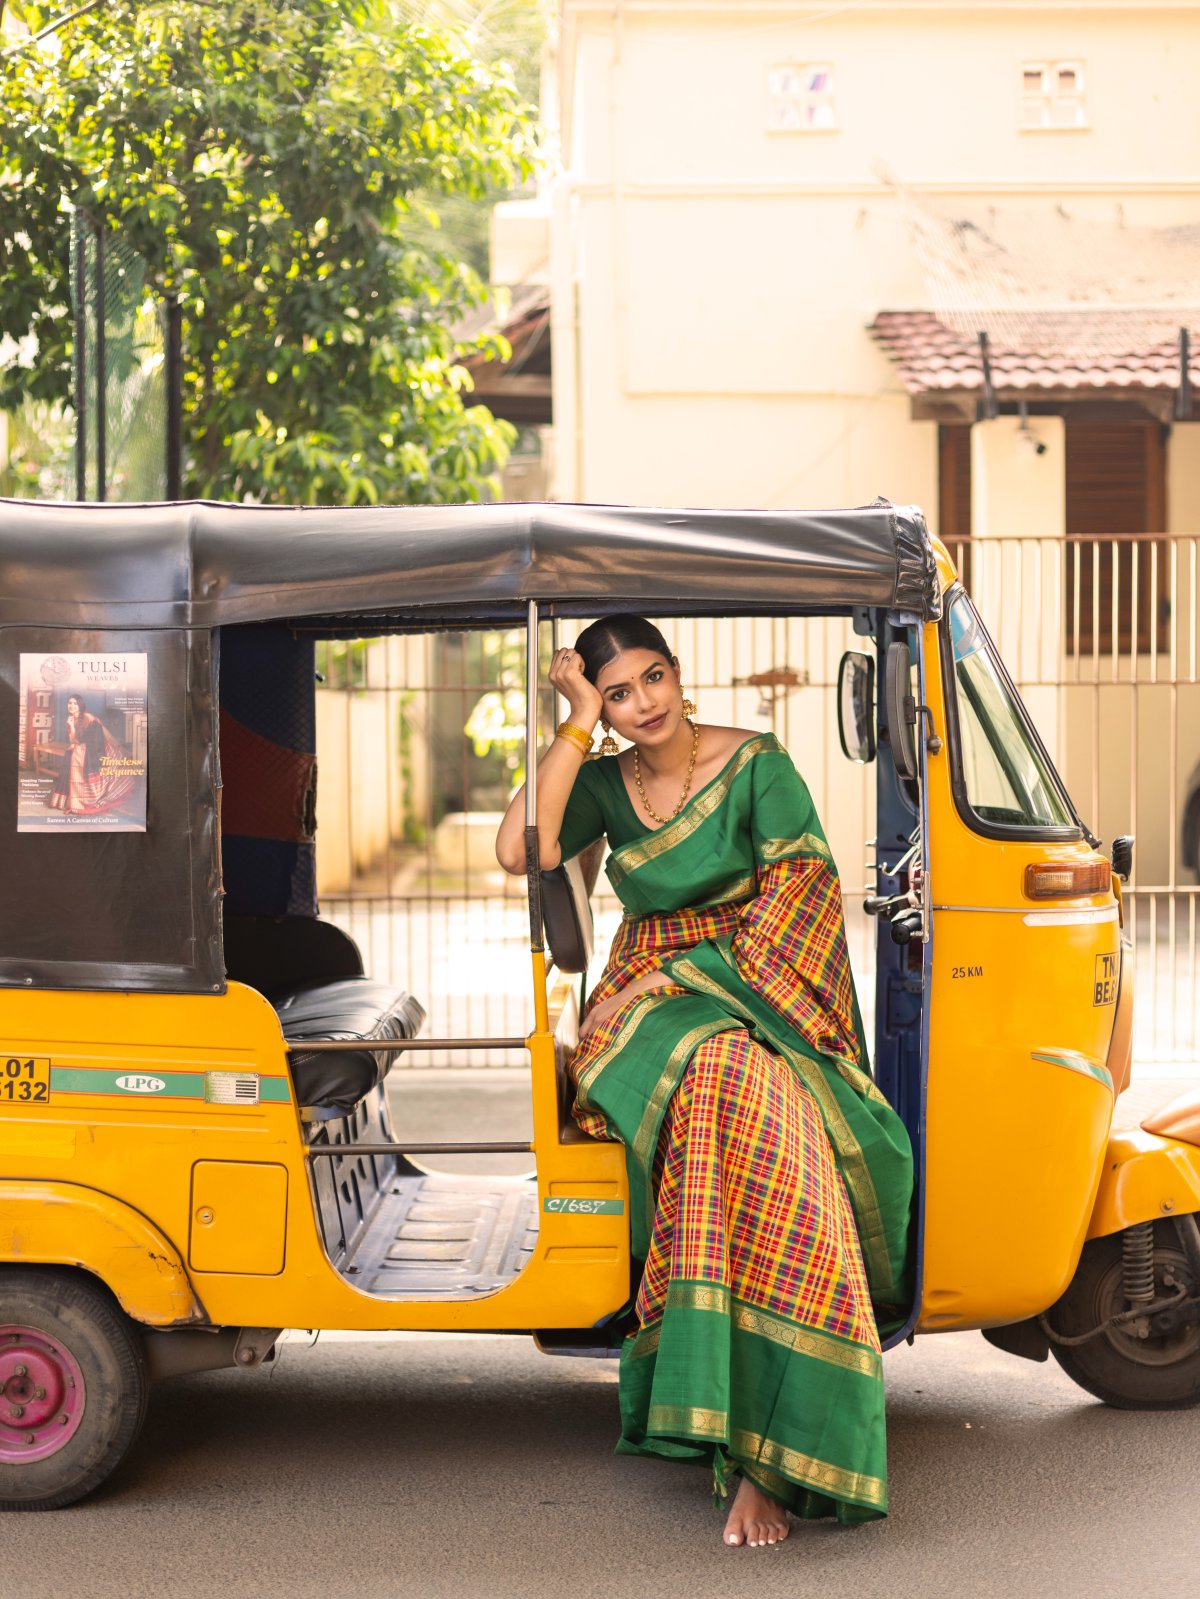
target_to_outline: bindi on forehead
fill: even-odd
[[[657,654],[652,654],[646,665],[640,668],[632,668],[622,657],[632,652],[624,652],[602,669],[597,679],[597,687],[602,694],[620,688],[629,688],[634,680],[644,678],[654,671],[669,667],[670,663]]]

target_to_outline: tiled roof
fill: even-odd
[[[1155,329],[1145,341],[1139,338],[1137,320],[1119,312],[1092,311],[1071,313],[1029,312],[1021,315],[1018,332],[1007,335],[1007,343],[989,328],[989,317],[980,316],[980,326],[989,333],[989,356],[993,388],[1000,391],[1152,389],[1174,391],[1180,383],[1178,340],[1160,341],[1162,322],[1144,324]],[[983,389],[983,374],[978,340],[949,326],[930,311],[882,311],[867,329],[896,365],[902,383],[910,394]],[[1189,367],[1192,382],[1200,388],[1200,335],[1192,331]],[[1007,319],[1001,316],[995,322],[1003,330]]]
[[[549,289],[539,286],[520,286],[512,291],[509,313],[501,323],[492,306],[490,319],[478,318],[475,327],[460,326],[457,331],[462,338],[485,331],[501,331],[511,346],[511,357],[504,362],[481,354],[468,355],[462,363],[473,379],[473,401],[484,404],[495,414],[521,426],[549,423],[552,419],[552,393],[550,320],[551,310]]]

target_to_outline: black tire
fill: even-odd
[[[7,1384],[0,1402],[0,1510],[54,1510],[72,1504],[97,1488],[119,1465],[139,1433],[145,1414],[147,1388],[142,1347],[133,1325],[102,1286],[74,1273],[0,1266],[0,1328],[22,1328],[25,1332],[0,1336],[0,1382]],[[15,1417],[21,1399],[37,1419],[37,1402],[26,1393],[38,1359],[66,1373],[69,1388],[76,1390],[75,1371],[82,1377],[83,1401],[71,1395],[76,1414],[63,1421],[68,1430],[60,1446],[50,1436],[48,1420],[41,1432],[22,1435]],[[22,1442],[40,1451],[46,1438],[51,1452],[34,1459],[19,1459]],[[31,1375],[18,1375],[13,1349],[32,1348],[24,1367]],[[46,1405],[46,1388],[32,1390]]]
[[[1141,1338],[1117,1329],[1109,1330],[1078,1346],[1050,1345],[1059,1366],[1084,1389],[1114,1408],[1141,1410],[1187,1408],[1200,1404],[1200,1326],[1190,1325],[1167,1334]],[[1078,1336],[1128,1308],[1122,1289],[1122,1236],[1118,1233],[1086,1244],[1076,1274],[1063,1297],[1046,1314],[1050,1326],[1062,1335]],[[1160,1297],[1170,1296],[1166,1273],[1195,1293],[1198,1287],[1172,1225],[1161,1222],[1155,1225],[1154,1248],[1155,1287]]]

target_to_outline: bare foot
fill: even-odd
[[[777,1544],[787,1538],[790,1530],[786,1512],[784,1508],[744,1476],[740,1483],[726,1522],[723,1536],[726,1544],[754,1547]]]

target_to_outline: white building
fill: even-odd
[[[492,271],[497,282],[548,290],[552,359],[551,495],[557,499],[770,507],[917,501],[948,539],[1042,535],[1053,547],[974,556],[970,578],[1078,795],[1104,834],[1137,827],[1142,882],[1169,882],[1184,792],[1200,750],[1200,691],[1195,686],[1195,544],[1091,544],[1078,539],[1200,530],[1200,395],[1192,412],[1178,330],[1200,325],[1200,4],[1094,2],[1087,7],[1020,0],[870,0],[850,5],[802,5],[785,0],[562,0],[555,89],[562,166],[538,200],[498,208]],[[1116,676],[1146,682],[1117,700],[1082,658],[1113,656]],[[1189,380],[1200,387],[1200,331]],[[1062,685],[1083,677],[1085,698]]]

